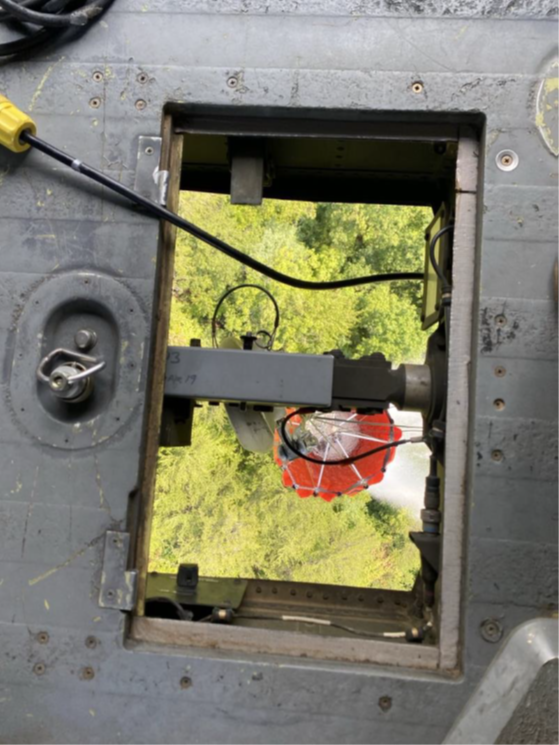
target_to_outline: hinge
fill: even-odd
[[[127,565],[130,541],[130,536],[127,532],[107,531],[105,537],[105,546],[99,598],[99,605],[104,608],[111,608],[129,612],[134,608],[136,600],[138,575],[136,570],[127,570]]]
[[[134,190],[143,196],[166,207],[167,202],[169,182],[169,171],[160,169],[162,139],[159,137],[139,136]]]

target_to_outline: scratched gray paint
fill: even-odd
[[[463,655],[464,675],[454,680],[409,671],[197,652],[146,653],[124,646],[123,614],[97,606],[104,532],[124,528],[130,495],[137,483],[145,375],[125,392],[128,405],[138,411],[135,426],[123,426],[107,442],[69,454],[35,441],[11,412],[7,401],[14,341],[14,320],[39,285],[66,271],[99,271],[134,289],[142,301],[144,322],[149,324],[158,226],[112,199],[98,200],[101,190],[33,153],[23,157],[0,153],[0,347],[3,351],[0,409],[0,738],[12,742],[231,742],[440,742],[499,646],[482,641],[478,625],[487,617],[499,618],[507,632],[556,603],[553,574],[556,563],[556,313],[550,277],[556,250],[556,160],[545,148],[534,124],[536,92],[557,45],[554,1],[454,0],[435,2],[316,0],[117,0],[111,12],[81,40],[21,65],[7,63],[0,66],[0,88],[37,119],[40,134],[132,185],[139,136],[159,134],[161,104],[167,100],[210,104],[449,112],[483,111],[487,116],[483,203],[474,339],[472,424]],[[507,146],[519,152],[520,166],[508,175],[494,167],[495,154]],[[241,85],[232,91],[225,82],[232,73],[239,74]],[[382,713],[377,699],[392,696],[392,709]],[[409,84],[420,78],[425,94],[412,95]],[[503,449],[505,460],[495,464],[489,456],[494,448]],[[508,326],[497,331],[492,319],[503,312]],[[95,669],[93,681],[79,677],[84,665]],[[96,95],[104,99],[101,108],[93,111],[87,102]],[[504,397],[506,410],[496,413],[492,401]],[[51,638],[39,645],[34,634],[45,629]],[[100,639],[95,650],[84,646],[87,635]],[[506,365],[505,378],[492,375],[494,365]],[[191,689],[178,687],[183,674],[192,677]],[[96,69],[107,73],[103,84],[91,80]],[[37,661],[47,665],[43,676],[32,673]],[[141,113],[133,106],[140,97],[149,105]],[[151,80],[142,86],[135,78],[145,71]]]

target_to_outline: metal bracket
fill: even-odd
[[[165,170],[160,170],[162,139],[159,137],[139,136],[134,190],[143,196],[166,207],[167,202],[169,179],[169,172]]]
[[[99,601],[100,607],[129,611],[134,608],[136,599],[138,574],[136,570],[126,570],[130,541],[130,534],[123,532],[107,531],[105,537],[105,544]]]

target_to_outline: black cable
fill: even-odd
[[[143,196],[96,169],[67,154],[25,130],[20,139],[43,153],[140,206],[153,216],[167,221],[244,265],[273,280],[298,289],[315,290],[331,290],[397,280],[423,280],[423,273],[399,272],[329,281],[309,281],[295,278],[273,269],[261,262],[245,254],[234,247],[162,206]]]
[[[280,312],[278,304],[275,298],[270,291],[260,285],[249,283],[244,283],[229,289],[221,296],[215,308],[212,319],[211,324],[212,342],[214,347],[217,347],[217,317],[219,310],[226,298],[238,290],[246,288],[254,288],[266,294],[273,304],[275,312],[275,317],[273,329],[271,333],[260,329],[257,334],[264,334],[268,336],[268,342],[265,348],[269,350],[272,348],[280,322]]]
[[[65,40],[76,39],[85,32],[94,21],[98,20],[114,0],[96,0],[90,3],[83,0],[0,0],[0,23],[23,24],[20,37],[8,42],[0,43],[0,57],[21,55],[48,44],[63,36]],[[71,12],[64,12],[68,5]]]
[[[430,261],[437,276],[440,279],[443,293],[451,290],[451,286],[440,267],[436,259],[435,252],[435,247],[439,239],[446,233],[454,230],[454,225],[449,224],[439,230],[433,237],[430,242],[429,249],[429,253]]]
[[[40,26],[44,28],[56,28],[74,26],[83,26],[87,24],[102,12],[103,8],[102,4],[97,0],[82,6],[70,13],[45,13],[34,10],[13,0],[0,0],[0,7],[7,13],[14,18],[24,22]]]
[[[357,461],[377,453],[406,444],[413,442],[419,442],[419,439],[410,438],[384,444],[375,448],[355,456],[341,459],[327,461],[313,458],[300,451],[287,434],[286,426],[291,419],[297,415],[308,413],[313,413],[315,409],[301,408],[291,412],[280,422],[280,433],[282,441],[293,453],[304,460],[318,465],[331,466],[340,466],[350,465]]]

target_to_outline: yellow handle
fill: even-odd
[[[32,134],[36,134],[36,126],[34,122],[28,115],[21,111],[5,97],[0,94],[0,145],[5,147],[14,152],[18,153],[23,152],[29,148],[29,145],[20,141],[21,134],[26,130],[30,131]]]

